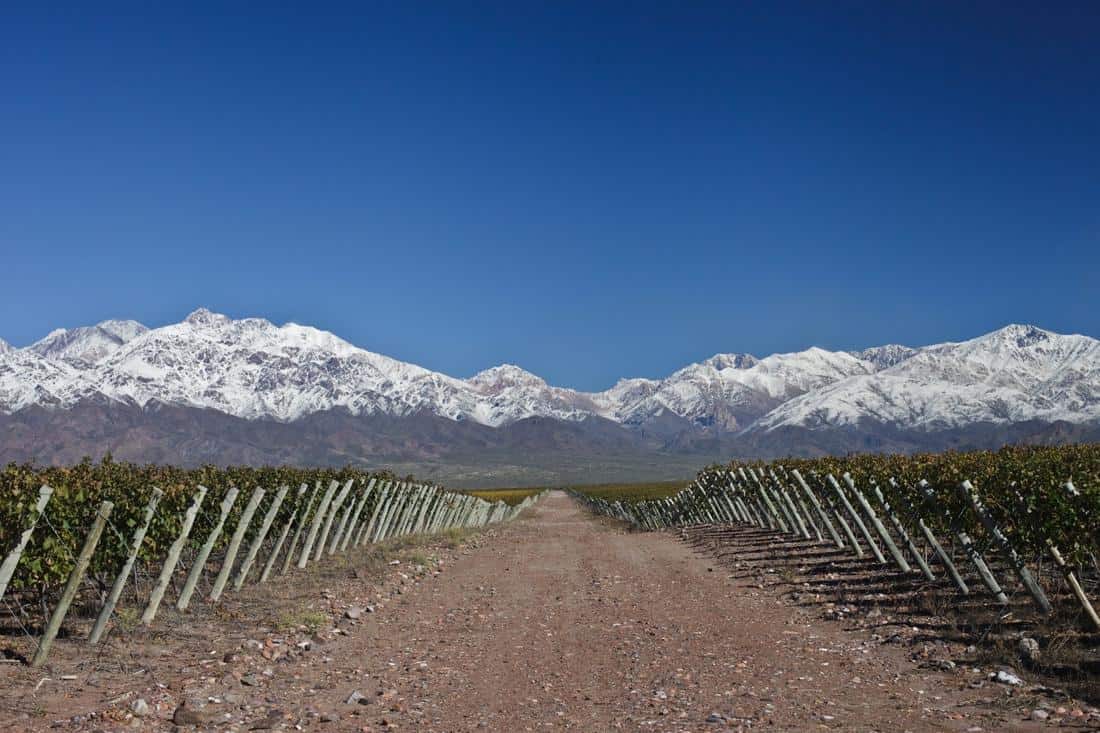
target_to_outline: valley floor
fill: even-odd
[[[920,669],[905,646],[873,640],[867,629],[851,629],[784,600],[773,588],[734,578],[670,534],[628,532],[617,524],[592,518],[565,495],[555,491],[512,525],[490,531],[459,548],[421,548],[422,555],[385,567],[385,576],[366,578],[352,567],[333,574],[322,589],[275,585],[234,602],[227,621],[212,613],[179,632],[191,634],[189,651],[180,645],[153,656],[146,647],[115,648],[95,669],[63,654],[46,682],[33,689],[42,674],[5,664],[0,672],[0,708],[21,716],[0,720],[0,726],[74,729],[171,728],[171,720],[219,729],[290,728],[296,725],[320,730],[513,731],[557,730],[602,731],[804,730],[961,731],[1040,730],[1048,725],[1025,718],[1042,701],[1035,694],[985,680],[989,671]],[[242,627],[243,611],[263,603],[290,608],[311,598],[336,621],[336,632],[327,619],[316,633]],[[151,707],[139,720],[128,712],[139,696]],[[27,712],[36,696],[47,713]],[[98,711],[96,718],[58,718]],[[413,573],[409,565],[420,562],[430,569]],[[175,644],[171,632],[156,643]]]

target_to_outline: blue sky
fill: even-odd
[[[55,328],[129,316],[154,326],[179,320],[196,307],[325,327],[366,348],[461,376],[506,360],[560,384],[597,390],[626,375],[658,376],[719,351],[767,352],[963,339],[1014,321],[1100,337],[1100,8],[1094,3],[541,3],[317,3],[290,10],[100,4],[6,11],[0,30],[0,338],[24,346]]]

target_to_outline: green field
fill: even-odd
[[[656,499],[674,495],[687,486],[690,482],[686,480],[633,483],[613,483],[569,486],[568,488],[587,495],[609,501],[628,501],[632,502]]]

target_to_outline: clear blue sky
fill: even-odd
[[[508,360],[569,387],[605,388],[621,375],[659,376],[716,352],[862,347],[892,341],[916,344],[975,336],[1011,321],[1100,336],[1100,6],[1096,3],[815,3],[364,3],[227,11],[222,4],[87,4],[49,9],[6,8],[0,30],[0,337],[23,346],[54,328],[130,316],[153,326],[178,321],[196,306],[324,327],[364,347],[460,376]]]

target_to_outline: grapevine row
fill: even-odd
[[[921,574],[930,582],[942,574],[956,593],[986,592],[1000,604],[1009,603],[1006,588],[1010,583],[1026,592],[1040,615],[1048,616],[1053,608],[1035,570],[1053,564],[1093,628],[1100,629],[1100,620],[1089,599],[1084,577],[1097,577],[1100,543],[1100,445],[1060,447],[1010,447],[999,451],[906,456],[859,455],[844,458],[796,459],[773,463],[735,463],[707,468],[691,484],[673,496],[633,502],[574,494],[594,511],[648,530],[699,524],[740,524],[834,546],[858,558],[893,567],[903,574]]]
[[[107,459],[103,463],[44,469],[9,464],[0,475],[0,599],[11,615],[26,616],[26,606],[41,603],[46,623],[32,664],[43,663],[77,593],[90,594],[99,610],[88,640],[97,644],[109,626],[114,610],[127,586],[137,596],[137,570],[147,571],[152,585],[139,599],[142,624],[153,624],[168,588],[183,582],[174,602],[184,612],[198,595],[201,581],[208,601],[216,602],[227,589],[239,590],[246,582],[261,583],[296,566],[300,571],[328,556],[410,534],[432,534],[451,529],[479,527],[513,518],[538,498],[532,495],[513,507],[383,473],[367,473],[353,469],[217,468],[186,469],[117,463]]]

